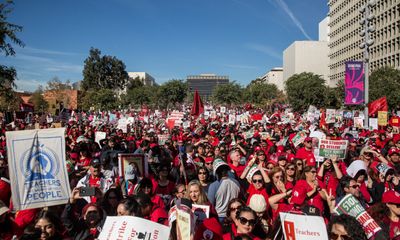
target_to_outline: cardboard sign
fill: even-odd
[[[364,128],[364,123],[363,118],[359,117],[354,117],[354,127],[360,129]]]
[[[114,239],[125,240],[142,239],[149,240],[168,239],[170,234],[170,228],[161,224],[150,221],[143,218],[136,217],[130,216],[119,216],[111,217],[107,217],[102,230],[98,238],[100,240],[105,240]]]
[[[378,126],[387,126],[388,122],[388,112],[386,111],[378,111]]]
[[[357,220],[362,226],[366,234],[368,239],[370,238],[376,233],[381,230],[381,228],[375,221],[365,210],[360,203],[353,195],[349,194],[348,193],[337,205],[337,206],[334,211],[339,215],[344,214],[352,216],[356,218]]]
[[[7,151],[9,162],[9,169],[13,204],[16,210],[20,210],[45,207],[63,204],[68,202],[70,195],[70,186],[66,167],[65,138],[64,133],[66,128],[50,128],[50,129],[15,131],[6,131],[7,145]]]
[[[158,135],[158,145],[162,146],[165,145],[165,142],[170,139],[170,135],[169,134],[165,134],[163,135]]]
[[[229,124],[230,124],[234,125],[236,121],[236,115],[234,114],[230,114],[229,117]]]
[[[334,109],[326,109],[326,123],[333,123],[335,122],[336,114],[336,110]]]
[[[328,240],[328,236],[325,223],[323,218],[319,216],[311,216],[286,213],[281,212],[280,217],[282,224],[282,228],[284,233],[285,239],[306,240]]]
[[[190,239],[191,239],[191,225],[192,225],[191,221],[191,217],[190,213],[187,212],[178,208],[176,213],[177,217],[176,216],[177,222],[177,238],[181,240]]]
[[[378,128],[378,119],[376,118],[369,118],[369,130],[377,130]]]
[[[292,142],[294,146],[295,147],[296,147],[302,143],[303,143],[303,142],[307,136],[306,132],[302,131],[300,132],[299,132],[293,137]]]
[[[118,124],[117,128],[122,130],[124,132],[122,133],[127,133],[127,126],[128,122],[126,118],[122,118],[118,120]]]
[[[319,142],[319,147],[318,145],[319,151],[319,156],[322,157],[328,158],[332,156],[338,156],[338,158],[344,159],[346,155],[346,153],[348,142],[347,140],[333,140],[321,139]]]
[[[99,144],[100,146],[100,141],[106,138],[106,132],[102,132],[98,131],[99,132],[95,132],[95,142]]]
[[[119,153],[118,156],[119,176],[125,178],[126,175],[131,174],[133,173],[138,175],[139,176],[147,176],[148,172],[148,168],[147,165],[144,160],[144,156],[140,154],[123,154]]]

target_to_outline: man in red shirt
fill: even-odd
[[[316,166],[316,160],[313,152],[312,143],[312,138],[310,137],[306,137],[303,143],[304,143],[304,147],[303,147],[299,149],[298,150],[295,157],[296,158],[302,159],[305,165],[308,166]]]
[[[240,177],[242,174],[246,166],[240,164],[241,155],[240,154],[238,150],[234,150],[230,152],[229,155],[231,162],[228,164],[231,169],[235,172],[237,177]]]

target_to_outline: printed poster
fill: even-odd
[[[359,61],[350,61],[345,63],[345,79],[344,83],[345,91],[345,105],[361,105],[365,103],[364,94],[364,79],[365,81],[364,72],[364,66],[363,62]]]
[[[334,109],[326,109],[326,123],[335,123],[336,117],[336,110]]]
[[[387,126],[388,122],[388,112],[386,111],[378,111],[378,126]]]
[[[321,139],[319,142],[319,156],[322,157],[328,158],[332,156],[338,156],[339,159],[344,159],[346,155],[347,146],[348,144],[348,140],[335,140]]]
[[[170,228],[164,225],[150,221],[146,219],[132,216],[108,216],[103,226],[103,228],[97,240],[108,240],[112,239],[125,240],[151,240],[168,239],[170,234]]]
[[[45,207],[63,204],[68,202],[70,195],[70,186],[66,167],[65,138],[64,133],[66,128],[51,128],[49,129],[14,131],[6,132],[7,144],[7,151],[9,162],[9,170],[13,204],[16,210],[20,210]]]
[[[360,129],[364,128],[364,119],[360,117],[354,117],[354,127]]]
[[[144,160],[144,156],[140,154],[124,154],[120,153],[119,155],[118,153],[118,158],[119,176],[125,178],[126,175],[134,173],[139,176],[147,176],[148,172],[148,170],[147,165],[146,165]]]
[[[302,131],[300,132],[299,132],[293,137],[292,142],[294,146],[295,147],[296,147],[302,143],[303,143],[303,142],[307,136],[306,132]]]
[[[378,128],[378,119],[376,118],[369,118],[369,126],[370,130],[377,130]]]
[[[282,224],[282,228],[284,233],[285,239],[306,240],[328,240],[328,236],[325,223],[323,218],[319,216],[311,216],[295,214],[281,212],[280,217]]]
[[[348,193],[337,205],[337,206],[334,211],[338,214],[340,215],[342,214],[346,214],[355,217],[357,220],[362,226],[366,234],[368,239],[370,238],[376,233],[382,229],[379,226],[375,221],[365,210],[359,202],[353,195],[349,194]]]
[[[95,142],[99,144],[100,146],[100,141],[106,138],[106,132],[102,132],[98,131],[96,132],[95,133]]]

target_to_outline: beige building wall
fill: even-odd
[[[326,80],[328,85],[329,68],[328,47],[328,42],[324,41],[297,41],[284,50],[283,57],[283,80],[284,82],[289,78],[295,74],[298,74],[304,72],[311,72],[322,76],[322,78]]]
[[[283,71],[283,68],[279,67],[277,67],[270,70],[270,71],[260,78],[266,83],[273,84],[275,84],[279,90],[284,91]]]
[[[359,48],[362,38],[359,34],[362,27],[359,22],[362,18],[362,14],[358,10],[365,4],[366,0],[329,0],[329,14],[330,20],[329,24],[330,30],[329,56],[330,60],[330,72],[329,76],[331,84],[335,84],[340,80],[344,80],[345,62],[352,60],[363,60],[363,50]],[[377,68],[385,66],[391,66],[400,69],[400,0],[377,0],[375,6],[371,9],[376,18],[372,21],[376,30],[371,36],[375,43],[370,48],[370,70],[372,71]]]

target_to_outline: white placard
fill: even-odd
[[[99,144],[100,146],[100,141],[106,138],[106,132],[102,132],[98,131],[99,132],[95,132],[95,142]]]
[[[170,228],[161,224],[156,223],[142,218],[130,216],[117,216],[113,217],[107,217],[102,230],[97,240],[108,240],[112,239],[125,240],[131,240],[144,239],[149,240],[164,239],[168,239],[170,234]]]
[[[282,228],[284,233],[285,239],[308,240],[327,240],[328,236],[325,223],[323,218],[319,216],[312,216],[302,215],[287,213],[282,213],[281,211],[280,216],[282,224]]]
[[[376,118],[369,118],[369,126],[370,130],[377,130],[378,128],[378,119]]]
[[[50,129],[43,129],[19,131],[12,131],[6,132],[7,144],[7,150],[9,162],[9,169],[11,185],[13,206],[18,210],[44,207],[64,204],[68,202],[70,195],[70,186],[66,167],[65,138],[64,133],[66,128],[52,128]]]
[[[122,130],[124,132],[122,133],[127,133],[127,126],[128,122],[126,118],[122,118],[118,120],[118,124],[117,128]]]

